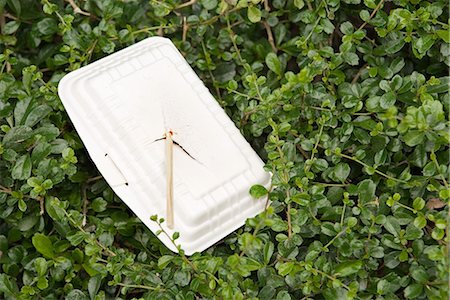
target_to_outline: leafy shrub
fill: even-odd
[[[449,119],[448,68],[450,60],[448,1],[394,0],[251,0],[193,0],[183,3],[179,0],[86,0],[0,0],[0,298],[61,299],[145,298],[182,299],[210,298],[223,299],[257,298],[262,299],[446,299],[449,264],[448,248],[449,154]],[[57,96],[57,82],[64,74],[137,41],[158,34],[170,37],[209,87],[222,106],[267,163],[267,169],[273,173],[273,187],[268,196],[272,202],[269,209],[207,251],[188,257],[171,253],[126,207],[99,176],[71,125]],[[267,193],[258,186],[250,190],[258,197]]]

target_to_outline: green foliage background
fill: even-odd
[[[449,262],[448,243],[449,112],[448,71],[450,60],[448,1],[394,0],[195,0],[183,3],[179,0],[40,0],[0,0],[0,299],[102,299],[107,298],[192,299],[447,299]],[[273,172],[273,188],[268,195],[272,203],[268,210],[208,250],[190,257],[172,254],[125,206],[98,175],[57,96],[57,82],[64,74],[147,37],[158,34],[170,37],[267,164],[267,169]],[[267,192],[256,185],[250,192],[255,196],[265,196]]]

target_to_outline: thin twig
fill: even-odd
[[[86,183],[90,183],[95,181],[103,179],[103,176],[99,175],[100,176],[97,176],[90,178],[86,180]]]
[[[315,181],[311,183],[316,184],[329,187],[344,187],[349,185],[350,184],[345,184],[331,183],[315,182]]]
[[[264,7],[265,11],[269,12],[270,11],[270,7],[269,2],[268,0],[264,0]]]
[[[87,190],[87,186],[85,185],[83,185],[82,188],[82,193],[83,205],[83,209],[82,213],[83,215],[82,226],[84,227],[86,225],[87,213],[87,208],[88,202],[86,190]]]
[[[271,181],[268,191],[265,204],[264,209],[265,212],[268,208],[269,206],[270,196],[271,191],[272,193],[273,186],[273,182]]]
[[[13,20],[16,21],[19,19],[15,16],[5,12],[3,15],[5,17]]]
[[[176,243],[175,241],[167,232],[162,226],[160,222],[157,222],[158,227],[159,227],[161,232],[166,236],[175,247],[177,249],[181,249],[181,246]],[[192,269],[196,272],[198,272],[198,270],[196,266],[187,258],[183,251],[179,252],[181,251],[178,252],[184,261],[189,265],[190,265]]]
[[[80,9],[80,7],[73,1],[75,0],[65,0],[70,4],[74,11],[74,13],[76,13],[81,14],[86,16],[90,16],[90,13],[84,11]]]
[[[0,33],[3,34],[4,32],[5,23],[5,19],[4,12],[1,12],[0,15]]]
[[[354,161],[362,165],[367,168],[372,168],[374,167],[372,167],[360,160],[355,157],[350,156],[342,153],[338,154],[338,155],[343,157]],[[388,175],[374,168],[374,170],[374,172],[388,179],[392,179],[391,180],[403,183],[407,183],[407,181],[396,178]]]
[[[182,37],[182,41],[185,42],[187,38],[187,34],[189,27],[189,25],[188,25],[186,16],[184,16],[183,19],[183,28]]]
[[[355,84],[358,80],[362,74],[362,73],[368,66],[368,64],[365,64],[364,66],[360,68],[355,76],[352,81],[351,84]]]
[[[292,236],[292,230],[291,213],[291,203],[288,203],[287,206],[287,214],[288,230],[288,238],[291,238]]]
[[[164,35],[164,28],[163,27],[159,27],[157,31],[157,35],[161,37],[165,36]]]
[[[164,291],[164,289],[162,289],[155,287],[147,286],[143,285],[129,284],[118,283],[114,284],[122,287],[133,288],[145,289],[149,290],[153,290]]]
[[[340,225],[343,226],[345,214],[346,212],[346,204],[345,201],[342,209],[342,210],[340,222]]]
[[[271,28],[267,22],[268,21],[264,21],[262,22],[266,30],[268,38],[268,41],[272,48],[273,52],[277,53],[278,49],[277,49],[273,35]]]
[[[183,3],[175,7],[175,9],[179,9],[190,6],[196,3],[198,1],[196,0],[190,0],[190,1]]]
[[[86,54],[87,54],[86,59],[87,64],[91,58],[96,46],[98,42],[98,39],[96,39],[87,51]]]
[[[345,226],[341,231],[326,244],[323,248],[327,248],[339,237],[344,233],[345,233],[347,229]]]
[[[9,194],[11,193],[11,189],[5,187],[1,185],[0,186],[0,192],[3,192]]]
[[[327,277],[329,279],[333,281],[337,281],[338,279],[335,277],[324,272],[320,270],[315,268],[310,268],[313,270],[322,275]],[[345,289],[350,290],[350,287],[341,282],[340,283]]]
[[[380,0],[380,1],[373,11],[371,15],[369,16],[368,20],[363,23],[358,29],[358,30],[362,30],[367,24],[367,22],[373,18],[379,9],[380,9],[384,2],[384,0]]]
[[[232,28],[241,24],[245,22],[243,20],[239,20],[235,22],[230,25],[231,29]]]
[[[101,243],[95,238],[94,241],[102,250],[106,252],[108,256],[114,257],[117,256],[114,252],[105,246]],[[65,215],[72,224],[82,232],[86,234],[87,232],[82,228],[84,227],[79,226],[76,221],[72,218],[66,210],[64,210]]]
[[[123,287],[122,285],[119,285],[119,287],[115,297],[115,299],[119,299],[120,294]]]
[[[308,153],[302,148],[300,144],[297,144],[296,147],[297,149],[302,155],[305,159],[309,159]]]
[[[255,109],[252,109],[248,111],[243,113],[243,115],[241,119],[241,126],[246,125],[250,116],[258,110],[254,108]],[[234,93],[237,91],[231,91]]]
[[[314,161],[314,158],[317,151],[317,148],[319,144],[323,131],[324,127],[324,122],[322,122],[321,126],[318,133],[316,143],[312,151],[311,157],[310,160],[313,161]],[[308,172],[310,170],[311,166],[312,165],[307,165],[305,168],[305,172]]]
[[[16,21],[20,21],[21,23],[32,24],[33,24],[33,22],[25,20],[22,20],[15,16],[5,11],[3,15],[5,16],[3,17]]]
[[[37,198],[38,202],[39,200],[40,206],[40,215],[43,215],[45,213],[44,202],[44,197],[40,196],[38,197]]]

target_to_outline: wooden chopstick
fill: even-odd
[[[173,207],[173,146],[172,131],[168,131],[165,135],[166,145],[166,193],[167,197],[166,202],[166,211],[167,225],[169,229],[173,229],[174,224]]]

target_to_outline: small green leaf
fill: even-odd
[[[16,32],[18,29],[20,25],[20,22],[14,21],[9,21],[11,22],[6,23],[3,30],[4,32],[4,34],[10,35]]]
[[[5,295],[12,296],[12,299],[17,298],[19,290],[15,280],[11,279],[11,277],[6,274],[2,273],[0,273],[0,292],[4,293]]]
[[[11,172],[11,175],[13,179],[20,180],[24,180],[28,179],[31,175],[32,164],[31,161],[29,154],[24,154],[26,155],[21,156],[16,162]]]
[[[48,280],[44,277],[39,277],[36,285],[40,290],[43,290],[48,288]]]
[[[254,6],[249,6],[247,12],[248,19],[253,23],[255,23],[260,22],[262,14],[259,8]]]
[[[298,9],[302,9],[303,8],[305,4],[304,5],[304,0],[294,0],[294,4]]]
[[[413,223],[417,228],[421,229],[425,227],[427,223],[427,222],[426,218],[422,215],[420,215],[415,218]]]
[[[423,175],[429,177],[434,176],[437,170],[436,169],[436,164],[432,161],[430,161],[423,167],[422,172]]]
[[[277,300],[292,300],[292,299],[288,291],[283,291],[283,290],[279,292],[278,293],[276,299]]]
[[[160,269],[164,269],[174,258],[174,256],[168,255],[163,255],[165,256],[161,256],[158,260],[158,266]]]
[[[431,235],[433,239],[438,240],[442,240],[444,238],[445,232],[444,230],[437,227],[436,226],[433,230]]]
[[[362,267],[362,261],[356,260],[358,261],[349,261],[338,264],[335,268],[334,273],[337,277],[345,277],[353,274],[358,272]]]
[[[395,236],[399,236],[398,235],[400,231],[401,227],[397,219],[393,216],[388,216],[386,219],[384,226],[386,230]]]
[[[34,264],[36,271],[38,275],[39,276],[43,276],[46,274],[47,270],[47,263],[45,259],[41,257],[39,257],[35,259]]]
[[[271,300],[274,298],[276,291],[272,286],[268,285],[265,285],[260,291],[258,295],[258,298],[262,300]]]
[[[346,163],[339,163],[334,169],[334,174],[337,180],[341,182],[345,182],[350,173],[350,168],[348,164]]]
[[[110,54],[108,53],[113,53],[115,48],[115,44],[111,41],[105,37],[104,36],[100,36],[100,37],[98,40],[98,44],[101,48],[101,50],[105,53]]]
[[[353,52],[346,52],[342,54],[345,61],[346,62],[350,65],[353,66],[355,66],[359,64],[359,58],[357,54]]]
[[[77,158],[75,156],[74,150],[71,148],[67,148],[62,151],[62,156],[64,160],[70,163],[75,163],[77,162]]]
[[[86,238],[87,234],[85,232],[79,231],[77,231],[72,234],[68,234],[66,237],[69,242],[74,246],[76,246],[80,244]]]
[[[321,225],[321,232],[326,235],[329,236],[336,236],[336,232],[332,223],[328,222],[323,222]]]
[[[375,198],[376,185],[371,179],[367,179],[362,181],[358,184],[358,194],[361,201],[361,203],[365,204],[370,202],[374,200]]]
[[[336,287],[334,288],[327,288],[323,291],[323,295],[325,300],[347,299],[349,299],[347,290],[343,288]],[[338,280],[334,281],[337,282],[337,281]]]
[[[173,277],[174,283],[182,287],[188,285],[191,280],[191,273],[186,270],[176,270]]]
[[[445,30],[437,30],[436,33],[445,43],[450,43],[450,33],[449,29]]]
[[[341,23],[340,27],[339,27],[341,32],[346,35],[352,34],[354,30],[353,24],[350,22],[348,21]]]
[[[32,243],[36,250],[47,258],[54,258],[55,256],[54,250],[53,248],[53,244],[49,238],[43,234],[39,233],[36,233],[32,238]]]
[[[380,105],[383,109],[387,109],[391,107],[395,104],[396,100],[396,97],[394,92],[389,92],[381,96],[380,101]]]
[[[88,289],[89,295],[91,300],[95,300],[94,299],[98,292],[100,288],[101,284],[101,277],[98,275],[97,275],[90,278],[88,284]]]
[[[420,239],[423,235],[423,231],[417,227],[413,224],[409,224],[406,229],[406,232],[404,236],[407,240],[415,240]]]
[[[36,23],[37,30],[43,35],[51,35],[58,31],[58,25],[56,20],[52,18],[45,18]]]
[[[292,202],[293,200],[296,204],[297,203],[302,206],[307,206],[311,198],[311,196],[307,193],[303,192],[303,193],[296,194],[292,196]]]
[[[328,167],[329,166],[327,161],[324,159],[318,159],[314,161],[314,167],[316,168],[320,171],[325,171]]]
[[[434,37],[432,34],[421,34],[419,38],[415,39],[413,39],[413,45],[414,49],[416,49],[419,54],[423,54],[431,48],[435,42]]]
[[[78,289],[74,289],[70,291],[65,298],[65,300],[85,300],[89,299],[84,292]]]
[[[31,159],[33,164],[38,164],[52,152],[52,148],[50,144],[45,142],[39,142],[34,148],[31,155]]]
[[[281,62],[280,61],[275,53],[272,52],[268,54],[265,59],[266,64],[269,68],[269,69],[275,73],[280,76],[282,72]]]
[[[429,275],[425,269],[421,266],[411,266],[410,270],[411,272],[411,277],[416,281],[420,283],[425,283],[428,281],[429,277]]]
[[[266,265],[270,263],[270,260],[273,254],[274,250],[274,244],[272,242],[268,242],[264,247],[264,261]]]
[[[96,212],[101,212],[106,210],[108,202],[103,199],[104,198],[98,197],[93,200],[91,205],[93,210]]]
[[[20,16],[22,11],[22,7],[21,2],[20,0],[11,0],[7,2],[10,8],[11,8],[13,12]]]
[[[22,70],[23,77],[22,75],[22,82],[24,87],[28,94],[29,95],[31,95],[30,90],[31,92],[31,87],[33,82],[33,78],[37,68],[36,67],[35,65],[31,65],[26,67]],[[28,101],[30,100],[29,98]]]
[[[218,3],[217,0],[202,0],[201,3],[205,9],[210,10],[214,9],[214,7],[215,9]]]
[[[425,206],[425,202],[422,198],[418,197],[413,201],[413,208],[418,211],[422,210]]]
[[[27,208],[27,206],[24,200],[23,199],[19,199],[18,204],[18,205],[20,211],[25,212]]]
[[[250,189],[249,193],[253,198],[258,199],[262,197],[263,197],[268,194],[268,192],[266,188],[264,186],[260,185],[253,185]]]
[[[414,299],[418,297],[422,294],[423,288],[424,287],[420,284],[415,283],[410,285],[405,288],[404,293],[405,298],[410,299]]]
[[[31,110],[27,116],[23,125],[27,126],[32,127],[49,114],[52,110],[51,106],[45,105],[39,105]]]
[[[20,220],[18,225],[18,229],[23,232],[28,231],[34,227],[38,222],[39,221],[39,217],[35,215],[28,215]]]
[[[424,132],[423,132],[416,130],[410,130],[403,138],[406,144],[411,147],[421,144],[423,141],[425,136]]]
[[[63,205],[59,199],[55,197],[46,197],[45,200],[45,210],[48,215],[53,219],[57,221],[60,221],[64,218],[65,214],[64,206]]]
[[[288,262],[284,263],[281,263],[277,266],[278,272],[281,276],[285,276],[291,272],[294,268],[295,264],[292,262]]]

